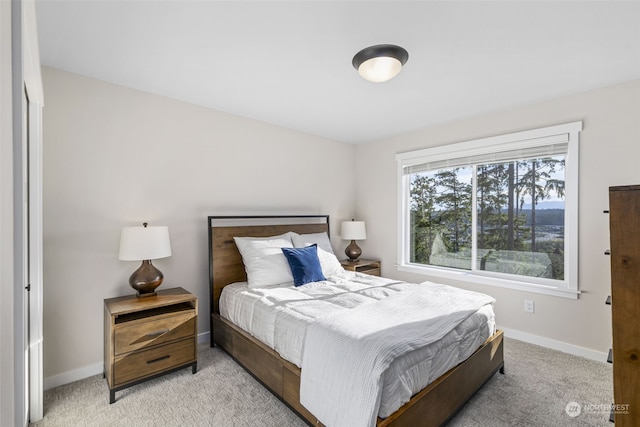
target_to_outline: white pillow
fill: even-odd
[[[248,288],[257,288],[277,285],[289,282],[293,282],[293,278],[290,267],[281,249],[283,247],[293,248],[293,244],[289,232],[281,235],[261,238],[253,237],[234,237],[235,242],[242,257],[247,275]]]
[[[344,272],[344,270],[334,253],[328,236],[326,232],[319,233],[303,234],[301,235],[291,231],[291,238],[295,248],[303,248],[317,243],[318,252],[318,256],[323,274],[326,277]]]
[[[301,248],[316,244],[319,249],[322,249],[332,254],[334,254],[330,241],[326,232],[319,233],[303,234],[298,234],[294,232],[290,232],[291,237],[293,244],[295,248]]]

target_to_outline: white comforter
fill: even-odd
[[[225,287],[220,298],[220,312],[222,317],[237,325],[279,353],[282,357],[301,368],[302,364],[303,347],[308,326],[320,317],[331,316],[405,292],[433,285],[428,283],[420,284],[401,282],[386,278],[346,271],[329,277],[327,281],[312,283],[296,288],[292,283],[270,288],[249,289],[246,283],[237,283]],[[466,319],[441,339],[396,359],[384,374],[382,396],[378,416],[385,419],[408,401],[411,397],[450,369],[466,359],[490,336],[495,332],[495,320],[492,305],[486,305]]]
[[[307,327],[302,362],[300,397],[301,403],[315,415],[325,425],[333,427],[369,427],[375,425],[381,396],[383,374],[395,358],[440,339],[480,308],[495,301],[491,296],[432,283],[408,291],[393,295],[379,301],[329,316],[321,317]]]

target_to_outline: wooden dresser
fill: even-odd
[[[630,186],[610,187],[609,192],[611,276],[611,300],[613,344],[614,405],[612,409],[616,426],[640,426],[640,185]]]
[[[157,291],[157,296],[138,298],[134,295],[114,298],[104,300],[104,374],[107,380],[110,392],[110,404],[115,402],[115,392],[147,380],[190,366],[195,375],[197,368],[197,298],[182,288],[174,288]]]

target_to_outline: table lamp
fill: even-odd
[[[137,291],[137,297],[146,297],[156,295],[155,289],[163,282],[163,276],[162,272],[152,265],[151,260],[156,259],[163,258],[171,256],[171,251],[168,227],[164,226],[155,226],[149,227],[147,223],[143,223],[142,227],[138,226],[134,227],[123,227],[121,234],[119,256],[119,260],[128,261],[142,261],[141,266],[130,275],[129,282],[130,286]]]
[[[352,221],[346,221],[342,222],[341,231],[341,238],[344,240],[351,240],[351,243],[345,248],[345,253],[351,262],[356,262],[361,254],[362,252],[360,247],[356,244],[355,240],[362,240],[366,239],[365,221],[356,221],[352,219]]]

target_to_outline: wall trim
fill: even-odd
[[[206,332],[205,332],[198,334],[198,344],[202,344],[206,343],[209,344],[210,342],[210,332],[208,331]]]
[[[511,338],[533,344],[592,360],[605,363],[607,358],[607,353],[602,352],[563,342],[516,330],[508,328],[498,327],[503,330],[507,338]],[[95,375],[103,374],[103,363],[98,363],[56,375],[44,379],[44,389],[47,390]],[[198,343],[209,345],[210,331],[198,334]]]
[[[44,390],[48,390],[54,388],[96,375],[103,373],[103,362],[91,365],[69,371],[49,377],[44,378]]]
[[[529,343],[556,350],[595,361],[606,363],[608,354],[572,344],[567,343],[536,335],[508,328],[499,327],[497,328],[503,330],[506,337],[511,338]]]
[[[56,375],[48,377],[44,379],[44,390],[48,390],[57,387],[77,381],[96,375],[103,375],[103,363],[97,363],[69,371]],[[203,333],[198,334],[198,344],[204,344],[209,345],[209,340],[210,334],[208,331]]]

